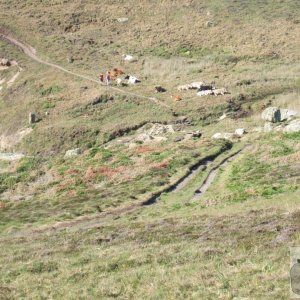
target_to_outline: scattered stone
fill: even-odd
[[[263,120],[274,123],[282,121],[281,120],[281,116],[280,109],[277,107],[268,107],[263,111],[261,116]]]
[[[120,23],[124,23],[128,22],[129,19],[126,17],[120,17],[122,18],[117,18],[117,21]]]
[[[30,112],[29,115],[29,124],[33,124],[37,122],[37,118],[35,114],[35,113]]]
[[[226,113],[222,113],[224,114],[219,118],[220,121],[226,118],[227,117]]]
[[[214,139],[223,139],[230,140],[234,138],[234,133],[216,133],[211,137]]]
[[[25,155],[20,153],[0,153],[0,160],[9,161],[14,161],[22,159],[22,158],[26,156]]]
[[[11,64],[9,60],[5,58],[3,58],[0,60],[0,64],[1,66],[5,66],[9,67]]]
[[[79,148],[74,148],[76,149],[71,149],[66,151],[65,156],[65,158],[69,158],[79,156],[81,153],[82,155],[82,150]]]
[[[239,136],[243,136],[246,132],[247,131],[243,128],[239,128],[235,130],[235,135]]]

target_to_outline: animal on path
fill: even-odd
[[[111,70],[110,73],[111,78],[115,78],[117,77],[125,74],[123,70],[116,68],[115,68]]]

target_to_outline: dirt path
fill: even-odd
[[[161,191],[156,193],[148,199],[120,207],[116,208],[113,208],[99,214],[90,216],[84,216],[68,221],[57,222],[56,224],[42,226],[34,229],[25,229],[14,233],[10,233],[7,237],[3,236],[2,241],[7,239],[38,235],[45,233],[57,232],[66,229],[70,230],[98,228],[105,224],[105,218],[109,216],[118,216],[132,212],[145,206],[151,205],[156,203],[162,193],[169,192],[175,192],[184,188],[195,175],[203,170],[203,166],[207,166],[213,162],[216,157],[212,158],[208,158],[201,161],[186,175],[178,180],[177,182]],[[230,154],[214,167],[209,172],[201,187],[202,194],[204,194],[208,187],[212,185],[215,178],[220,167],[246,149],[248,147],[245,147]]]
[[[41,64],[57,69],[61,71],[82,79],[90,81],[100,85],[103,85],[97,80],[81,74],[73,72],[59,65],[45,61],[40,58],[36,55],[36,50],[32,47],[23,43],[8,35],[0,31],[0,38],[4,39],[9,42],[16,46],[28,56],[33,60]],[[149,100],[163,107],[171,110],[170,106],[154,97],[148,97],[130,92],[125,91],[119,88],[111,86],[105,86],[108,88],[112,90],[117,91],[123,94]]]
[[[225,166],[226,165],[234,158],[238,155],[242,153],[244,150],[248,148],[249,147],[243,147],[245,148],[240,149],[229,156],[223,159],[223,160],[210,170],[203,182],[200,186],[195,192],[193,197],[192,200],[199,200],[205,193],[213,183],[221,167]],[[209,162],[209,164],[211,163],[213,162]]]

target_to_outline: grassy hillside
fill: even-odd
[[[275,1],[237,1],[233,0],[189,1],[54,1],[50,3],[35,0],[23,1],[12,0],[0,2],[0,31],[34,48],[38,57],[84,77],[78,77],[34,60],[5,40],[0,39],[0,58],[6,58],[17,63],[0,71],[0,156],[9,153],[23,153],[26,157],[14,161],[0,160],[0,270],[0,299],[112,299],[286,299],[289,295],[289,247],[299,245],[299,171],[300,133],[258,132],[255,128],[265,126],[260,113],[270,105],[300,111],[300,29],[300,6],[297,0]],[[141,79],[140,84],[117,87],[115,83],[108,87],[97,82],[99,74],[116,67]],[[200,81],[229,89],[227,95],[198,97],[195,90],[177,91],[179,85]],[[238,128],[245,128],[248,133],[241,138],[234,137],[231,141],[211,139],[214,133],[234,132]],[[82,153],[75,157],[65,157],[66,150],[80,148]],[[211,177],[211,184],[204,194],[195,193],[207,180]],[[40,120],[34,124],[28,124],[28,112],[34,112]],[[121,56],[126,53],[134,55],[138,61],[125,63]],[[154,86],[159,84],[166,88],[166,93],[155,93]],[[183,99],[178,102],[172,100],[170,95],[178,95]],[[127,17],[126,23],[116,20]],[[227,117],[219,119],[225,112]]]

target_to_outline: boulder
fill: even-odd
[[[240,136],[244,135],[246,132],[247,131],[243,128],[239,128],[235,130],[235,135]]]
[[[284,128],[283,131],[288,133],[299,132],[300,130],[300,120],[295,120],[293,121]]]
[[[234,136],[234,134],[232,133],[216,133],[211,137],[214,139],[222,139],[231,140]]]
[[[296,117],[300,115],[297,111],[290,110],[288,109],[280,109],[280,120],[282,121],[289,120],[293,117]]]
[[[4,58],[3,57],[0,61],[0,65],[5,66],[10,66],[10,61],[8,59]]]
[[[78,155],[82,154],[82,150],[79,148],[74,148],[76,149],[71,149],[66,151],[65,156],[65,158],[69,158],[78,156]]]
[[[37,118],[35,114],[35,113],[30,112],[29,115],[29,124],[33,124],[37,122]]]
[[[281,120],[281,116],[280,109],[276,107],[268,107],[263,111],[261,116],[263,120],[274,123],[282,121]]]

